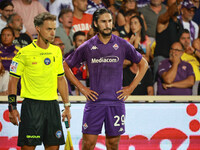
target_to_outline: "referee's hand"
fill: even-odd
[[[63,122],[65,120],[65,116],[67,118],[69,126],[70,127],[71,114],[70,107],[65,107],[65,108],[62,114],[62,120]]]
[[[9,119],[11,123],[18,126],[19,125],[18,122],[21,122],[20,116],[18,110],[11,110],[13,111],[9,112]]]

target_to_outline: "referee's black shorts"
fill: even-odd
[[[61,122],[61,119],[59,105],[57,101],[58,100],[46,101],[36,100],[25,98],[23,102],[22,101],[21,114],[21,121],[19,125],[19,127],[18,146],[22,146],[26,145],[31,146],[41,145],[42,144],[51,146],[56,145],[61,145],[65,143],[64,138]]]

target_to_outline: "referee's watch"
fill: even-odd
[[[71,103],[69,101],[68,103],[64,103],[64,107],[71,107]]]

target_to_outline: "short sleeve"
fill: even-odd
[[[57,67],[58,65],[57,70],[57,76],[59,77],[64,75],[63,62],[62,54],[60,48],[58,49],[58,53],[57,57],[58,59],[57,64],[58,62]]]
[[[10,66],[10,75],[14,76],[19,78],[23,73],[24,69],[24,65],[25,63],[24,64],[25,58],[25,54],[24,56],[22,51],[19,51],[15,56],[12,61],[11,65]]]
[[[142,55],[137,51],[136,50],[133,45],[132,46],[129,42],[125,41],[125,59],[127,59],[134,63],[138,63],[137,64],[141,61],[142,57]]]
[[[161,77],[163,73],[168,71],[169,69],[169,67],[168,62],[166,62],[165,60],[161,62],[160,63],[158,67],[158,75]],[[168,66],[168,67],[167,68],[167,66]]]
[[[72,53],[65,59],[65,61],[69,66],[71,68],[75,67],[76,65],[81,63],[82,62],[86,61],[85,53],[87,49],[87,45],[86,42],[84,43],[80,46]]]

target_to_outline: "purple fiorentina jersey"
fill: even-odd
[[[161,77],[164,72],[168,71],[171,67],[172,66],[170,61],[168,60],[170,59],[165,59],[167,60],[163,60],[159,65],[158,72],[159,77],[158,78],[158,86],[157,95],[192,95],[192,87],[190,88],[168,88],[166,91],[162,86],[162,81]],[[179,65],[178,64],[178,69],[177,74],[175,78],[174,82],[183,80],[192,75],[194,76],[194,74],[192,66],[188,63],[184,61],[181,61]]]
[[[65,60],[66,62],[69,66],[71,68],[76,65],[82,62],[86,61],[89,70],[90,88],[90,89],[95,91],[99,94],[98,98],[99,99],[94,102],[98,102],[102,104],[116,104],[116,99],[119,103],[119,101],[117,98],[118,94],[115,93],[119,90],[122,89],[123,69],[123,63],[124,59],[127,59],[135,63],[139,63],[142,57],[141,54],[136,51],[134,47],[125,40],[114,35],[113,34],[110,40],[107,44],[103,44],[99,39],[97,35],[92,38],[81,45],[75,52],[72,58],[68,59],[68,56]],[[93,101],[88,101],[89,103],[93,103]]]

